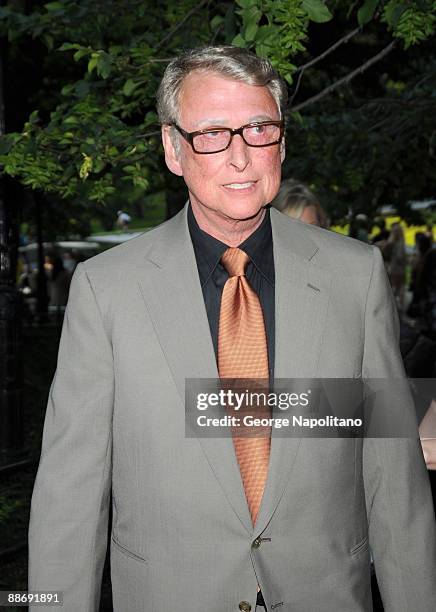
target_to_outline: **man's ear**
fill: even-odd
[[[281,163],[283,163],[285,159],[286,153],[286,147],[285,138],[284,135],[280,144]]]
[[[167,166],[171,172],[178,176],[182,176],[183,173],[180,162],[180,156],[176,150],[174,145],[174,141],[171,133],[172,127],[167,125],[163,125],[161,129],[162,139],[165,155],[165,161]]]

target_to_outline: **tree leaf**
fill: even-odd
[[[73,90],[73,85],[69,84],[70,85],[65,85],[61,90],[61,94],[65,96],[70,96]]]
[[[96,67],[98,63],[98,56],[93,55],[89,61],[88,64],[88,73],[91,73]]]
[[[64,119],[63,120],[63,124],[68,125],[76,125],[79,123],[78,118],[72,115],[70,116],[69,116]]]
[[[83,57],[89,54],[90,50],[86,48],[82,48],[80,49],[74,53],[73,58],[76,61],[78,61]]]
[[[277,33],[277,29],[273,26],[269,25],[263,25],[265,26],[260,26],[256,34],[256,43],[260,44],[261,43],[265,43],[268,39],[269,38],[273,38],[275,37]]]
[[[253,3],[254,3],[253,0],[236,0],[236,4],[243,8],[250,8]]]
[[[244,48],[247,46],[246,43],[245,39],[243,38],[241,34],[239,34],[233,39],[232,44],[238,47],[240,47]]]
[[[62,2],[56,1],[58,2],[51,2],[44,5],[47,11],[61,11],[65,9],[65,7]]]
[[[253,22],[248,23],[246,28],[245,31],[245,36],[244,36],[246,41],[252,41],[255,39],[258,28],[256,21],[251,21]]]
[[[54,38],[50,34],[44,33],[42,37],[43,40],[45,44],[49,51],[50,51],[53,49],[54,45]]]
[[[390,3],[392,4],[388,4],[385,10],[385,16],[387,21],[392,28],[395,28],[397,25],[401,16],[405,11],[408,8],[407,5],[401,4],[397,5]]]
[[[79,175],[82,180],[86,180],[92,170],[93,166],[93,158],[84,153],[82,153],[83,159],[83,161],[79,169]]]
[[[268,58],[269,53],[271,48],[263,43],[261,43],[256,45],[256,54],[260,57],[264,58]]]
[[[59,51],[63,51],[75,49],[81,49],[82,47],[82,45],[75,43],[64,42],[58,49]]]
[[[0,155],[6,155],[10,150],[13,145],[13,140],[8,136],[10,135],[2,135],[4,136],[0,136]]]
[[[332,15],[328,8],[322,0],[302,0],[302,6],[308,15],[310,20],[319,23],[328,22],[332,17]]]
[[[358,3],[358,0],[355,0],[349,4],[348,9],[346,15],[347,20],[349,19],[355,7]]]
[[[379,0],[366,0],[363,4],[358,11],[357,17],[359,26],[362,26],[368,23],[373,17],[376,9],[379,3]]]
[[[224,20],[224,17],[220,15],[215,15],[210,22],[210,27],[212,31],[214,31],[223,24]]]
[[[97,66],[97,70],[99,75],[104,79],[106,79],[109,75],[111,71],[112,66],[110,57],[107,53],[104,53],[100,54],[99,59]]]
[[[89,93],[90,87],[89,82],[82,80],[83,81],[78,81],[75,86],[75,91],[76,95],[80,98],[84,98]]]
[[[396,28],[400,19],[402,14],[406,11],[407,11],[408,7],[403,4],[399,5],[401,6],[397,6],[392,14],[392,19],[391,24],[393,28]]]
[[[297,124],[301,126],[303,125],[303,118],[300,112],[291,112],[290,115],[291,119]]]
[[[124,84],[123,89],[123,94],[126,96],[130,96],[133,92],[139,85],[139,83],[135,83],[133,80],[129,78]]]

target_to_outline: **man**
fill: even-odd
[[[225,612],[262,610],[262,596],[268,610],[307,612],[369,612],[372,608],[370,588],[370,544],[386,612],[431,612],[436,595],[434,522],[427,475],[418,438],[397,440],[327,439],[309,440],[266,435],[247,442],[227,437],[185,436],[185,380],[237,377],[315,378],[403,377],[397,343],[395,309],[378,249],[292,220],[266,207],[279,190],[281,163],[284,157],[283,124],[284,86],[269,63],[235,47],[211,47],[189,52],[169,63],[157,98],[168,169],[186,180],[190,203],[173,219],[142,236],[79,265],[74,275],[59,351],[58,366],[49,397],[41,460],[32,502],[30,533],[30,589],[63,591],[65,612],[95,612],[98,608],[111,490],[112,496],[111,570],[114,608],[117,612]]]

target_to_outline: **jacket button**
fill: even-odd
[[[239,610],[242,612],[250,612],[252,608],[248,601],[241,601],[239,604]]]
[[[261,538],[259,537],[255,539],[252,544],[252,547],[256,549],[260,547],[262,542]]]

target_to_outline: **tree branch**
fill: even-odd
[[[359,27],[348,33],[337,41],[331,46],[322,53],[306,63],[298,67],[294,74],[305,70],[310,67],[314,65],[326,57],[335,50],[341,45],[346,43],[358,33],[363,29],[360,25]]]
[[[206,4],[208,4],[210,0],[201,0],[198,4],[189,11],[180,22],[178,22],[158,44],[155,48],[155,53],[162,48],[164,44],[166,44],[183,25],[186,21]]]
[[[419,108],[420,107],[434,106],[434,101],[431,97],[426,98],[422,97],[420,98],[417,97],[408,99],[394,98],[375,98],[370,101],[358,110],[364,110],[366,109],[371,110],[373,106],[378,105],[387,105],[387,104],[400,106],[411,107]]]
[[[290,101],[291,106],[299,90],[300,84],[305,70],[310,67],[314,65],[326,57],[340,46],[346,43],[353,37],[360,32],[362,28],[358,27],[341,38],[337,41],[331,46],[322,53],[311,60],[305,64],[297,68],[294,74],[299,74],[298,80]]]
[[[144,65],[151,63],[169,63],[173,59],[175,58],[149,58],[145,64]]]
[[[397,41],[393,41],[381,51],[367,61],[362,65],[337,81],[324,89],[322,91],[301,103],[291,107],[288,109],[287,113],[294,112],[298,112],[323,98],[341,86],[348,83],[357,76],[363,73],[373,65],[378,62],[394,49]]]
[[[427,81],[435,77],[435,72],[431,72],[431,73],[426,75],[422,78],[418,80],[412,88],[411,91],[415,91],[417,89],[423,84]]]
[[[429,155],[430,157],[434,158],[436,157],[435,152],[435,145],[434,147],[436,140],[436,130],[433,130],[429,140],[429,145],[428,149]]]
[[[149,138],[147,137],[159,136],[161,135],[161,131],[160,130],[158,131],[154,131],[142,134],[137,135],[142,139]]]

